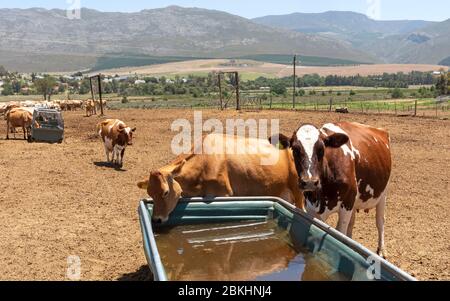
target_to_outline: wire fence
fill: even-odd
[[[353,99],[349,97],[331,97],[318,96],[296,97],[294,102],[293,94],[289,97],[285,97],[281,100],[275,98],[271,95],[267,96],[262,95],[258,96],[254,94],[247,95],[243,94],[243,104],[241,105],[243,109],[256,109],[260,110],[267,109],[292,109],[300,111],[332,112],[345,113],[376,114],[390,114],[396,116],[412,116],[421,117],[450,118],[450,98],[435,98],[417,99],[419,98],[398,99],[386,98],[373,100],[367,95],[362,95]]]

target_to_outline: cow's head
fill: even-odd
[[[136,128],[124,127],[120,127],[118,130],[119,135],[118,140],[122,142],[124,146],[125,145],[129,145],[129,146],[133,145],[133,134],[136,130]]]
[[[295,165],[299,178],[299,188],[305,193],[311,192],[314,193],[321,189],[321,181],[325,168],[325,153],[327,148],[338,148],[345,144],[349,141],[349,137],[345,134],[337,133],[327,136],[316,127],[312,125],[307,124],[300,127],[293,135],[289,142],[285,141],[281,141],[281,145],[288,145],[292,149]],[[286,140],[285,136],[280,135],[280,140]]]
[[[152,171],[150,174],[149,179],[139,182],[138,187],[147,191],[148,195],[154,200],[153,216],[153,222],[160,224],[166,222],[170,215],[177,205],[182,193],[182,189],[179,183],[174,179],[180,172],[186,161],[183,160],[180,164],[167,169],[163,169],[158,171]]]

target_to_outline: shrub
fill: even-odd
[[[395,89],[391,91],[391,97],[394,99],[402,98],[403,97],[403,93],[399,88],[395,88]]]
[[[271,89],[274,94],[279,95],[283,95],[287,93],[287,89],[285,85],[283,83],[279,83],[279,82],[273,85]]]

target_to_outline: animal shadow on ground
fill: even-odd
[[[125,172],[126,170],[119,166],[115,164],[107,162],[94,162],[93,164],[98,167],[108,168],[113,169],[116,171]]]
[[[154,279],[152,274],[148,266],[144,265],[136,271],[134,272],[121,275],[117,280],[120,281],[153,281]]]
[[[19,138],[19,137],[14,138],[10,137],[11,138],[7,139],[4,137],[2,138],[0,138],[0,140],[7,141],[18,141],[27,142],[27,140],[25,139],[22,138],[24,137]]]

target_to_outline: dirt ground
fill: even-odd
[[[3,119],[0,124],[0,280],[66,280],[67,259],[71,254],[81,258],[81,280],[145,280],[149,277],[142,245],[137,212],[138,201],[147,194],[136,187],[137,182],[147,176],[150,170],[162,166],[174,158],[169,148],[174,133],[169,129],[175,118],[193,119],[193,112],[188,110],[123,110],[107,112],[108,117],[120,118],[131,126],[136,126],[135,145],[126,150],[124,170],[115,170],[102,165],[105,159],[102,143],[94,132],[95,124],[101,120],[97,117],[86,118],[81,111],[65,113],[66,139],[62,145],[29,144],[24,141],[5,141],[6,128]],[[204,118],[279,118],[283,133],[292,133],[300,123],[320,124],[342,120],[357,121],[388,129],[391,133],[394,165],[387,211],[386,240],[390,261],[421,280],[450,279],[450,121],[414,118],[398,118],[387,116],[349,115],[278,111],[254,113],[203,111]],[[374,212],[358,214],[353,238],[372,249],[376,249],[377,235]]]

